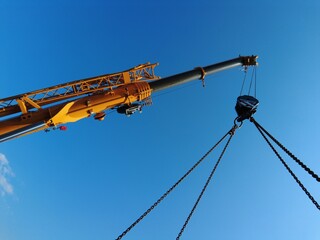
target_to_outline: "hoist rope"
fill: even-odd
[[[194,212],[202,197],[214,174],[225,152],[234,134],[234,132],[236,128],[234,128],[232,133],[231,133],[229,138],[224,148],[212,170],[203,188],[194,205],[186,220],[177,237],[176,240],[179,240],[191,218]]]
[[[254,97],[256,97],[257,91],[257,78],[256,67],[254,67],[252,71],[251,78],[248,91],[248,95],[250,95],[252,86],[254,83]],[[241,97],[243,91],[247,76],[248,69],[247,68],[243,68],[245,69],[243,70],[245,74],[244,73],[244,78],[243,78],[240,94]]]
[[[235,127],[234,127],[226,133],[214,146],[210,148],[208,152],[195,163],[179,180],[163,194],[160,198],[143,213],[138,219],[134,222],[121,234],[116,238],[116,240],[120,240],[121,239],[134,227],[145,217],[159,204],[179,185],[201,162],[221,143],[229,134],[233,134],[234,132]]]
[[[247,74],[247,67],[244,67],[244,71],[243,69],[244,73],[244,77],[242,83],[241,92],[240,90],[240,95],[241,97],[242,93],[246,80]]]
[[[254,79],[255,83],[254,96],[255,98],[257,95],[257,69],[258,68],[254,67]]]
[[[270,147],[276,155],[287,170],[290,174],[295,180],[301,188],[309,198],[316,207],[319,211],[320,210],[320,206],[318,202],[315,200],[311,194],[301,182],[298,178],[293,172],[277,151],[273,146],[266,136],[263,132],[262,128],[261,130],[260,128],[256,121],[252,118],[251,119],[251,120],[255,125],[260,133],[266,141]]]
[[[307,166],[292,153],[285,147],[276,139],[266,130],[253,118],[252,117],[252,122],[258,127],[272,139],[276,144],[294,160],[295,160],[297,164],[298,164],[307,172],[317,181],[320,182],[320,177],[315,173]]]
[[[256,68],[254,67],[252,71],[251,79],[248,92],[248,95],[250,95],[251,90],[253,82],[254,82],[255,88],[254,96],[256,97]]]

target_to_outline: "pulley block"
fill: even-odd
[[[236,111],[238,115],[237,120],[238,122],[242,122],[243,120],[248,119],[256,112],[259,102],[255,97],[247,95],[242,95],[237,98],[237,102],[235,108]]]

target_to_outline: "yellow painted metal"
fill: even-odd
[[[27,108],[26,103],[31,104],[29,105],[35,108],[40,109],[41,107],[36,103],[29,98],[27,97],[22,97],[18,99],[16,99],[16,101],[17,103],[22,113],[22,114],[26,114],[28,113],[28,109]]]
[[[44,126],[23,134],[24,135],[32,133],[41,130],[70,122],[74,122],[91,116],[111,108],[125,104],[130,104],[137,101],[142,101],[151,96],[151,89],[148,82],[159,79],[154,73],[154,68],[157,64],[146,63],[122,72],[95,77],[67,83],[31,92],[10,97],[4,99],[0,99],[0,136],[5,136],[12,133],[19,132],[20,130],[39,123],[45,123]]]
[[[28,134],[51,127],[70,122],[75,122],[84,118],[90,117],[92,115],[123,104],[130,104],[137,101],[141,101],[151,96],[151,91],[152,91],[148,82],[138,81],[133,83],[127,84],[102,93],[80,98],[74,101],[70,101],[66,103],[62,103],[48,108],[41,108],[36,111],[27,113],[17,117],[2,121],[0,121],[0,136],[23,128],[41,122],[47,123],[44,127],[28,132]]]
[[[21,112],[25,114],[26,112],[36,108],[38,109],[49,104],[56,104],[63,101],[79,98],[84,95],[93,95],[112,90],[122,85],[142,81],[151,81],[159,79],[154,73],[154,68],[159,64],[155,64],[145,63],[147,64],[142,64],[128,70],[122,72],[104,75],[70,82],[34,91],[2,99],[0,99],[0,117],[4,117]]]
[[[21,99],[26,102],[28,103],[33,107],[39,109],[42,107],[40,106],[35,102],[28,97],[26,96],[24,97],[21,98]]]
[[[190,71],[169,77],[161,82],[153,82],[159,78],[154,75],[154,68],[158,64],[143,64],[123,72],[99,76],[71,82],[2,99],[0,99],[0,141],[5,141],[12,138],[70,122],[75,122],[92,115],[97,116],[95,119],[102,120],[104,117],[103,112],[108,109],[124,105],[129,105],[137,101],[142,101],[149,98],[152,90],[157,91],[193,80],[198,79],[200,74],[202,80],[205,72],[209,74],[243,64],[243,66],[256,65],[256,56],[249,57],[240,57],[202,68],[199,75],[199,69]]]
[[[22,114],[26,114],[28,112],[27,109],[27,108],[24,101],[21,99],[16,99],[18,105],[22,113]]]
[[[137,101],[141,101],[147,98],[151,95],[151,90],[149,84],[146,82],[136,82],[119,87],[111,91],[102,94],[85,97],[75,101],[69,103],[65,105],[50,119],[46,122],[49,126],[53,126],[70,122],[74,122],[92,115],[114,107],[119,106],[123,104],[130,104]]]

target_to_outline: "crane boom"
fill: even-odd
[[[240,57],[226,61],[204,67],[198,67],[192,70],[172,76],[161,79],[154,75],[154,67],[158,64],[144,64],[120,73],[110,74],[71,82],[27,93],[5,98],[0,100],[0,117],[4,118],[0,123],[0,142],[6,141],[21,136],[67,123],[74,122],[93,115],[95,119],[102,120],[105,115],[104,111],[108,109],[115,108],[122,111],[125,108],[125,113],[138,103],[145,101],[150,97],[152,93],[197,79],[204,79],[205,75],[211,74],[238,66],[249,66],[256,65],[257,56],[240,56]]]
[[[137,66],[126,71],[112,74],[108,74],[90,78],[70,82],[46,88],[2,99],[0,99],[0,117],[6,116],[20,112],[21,111],[24,115],[30,110],[34,108],[38,109],[46,105],[59,102],[65,100],[79,97],[80,96],[94,94],[104,91],[113,89],[122,85],[139,81],[150,81],[160,79],[154,73],[154,68],[158,65],[156,64],[145,63]]]
[[[217,73],[215,72],[226,70],[238,66],[250,66],[257,65],[256,58],[257,60],[257,56],[240,56],[240,57],[226,61],[218,63],[204,67],[196,67],[195,69],[182,73],[161,79],[161,80],[155,82],[151,82],[150,85],[153,92],[159,91],[171,87],[185,83],[194,80],[199,79],[203,79],[207,75]]]

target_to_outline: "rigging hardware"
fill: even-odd
[[[233,135],[237,127],[239,126],[235,125],[214,145],[214,146],[209,149],[209,151],[200,158],[183,176],[173,185],[152,205],[136,220],[124,231],[116,238],[116,240],[120,240],[130,231],[142,220],[156,207],[177,187],[192,171],[202,162],[228,135],[234,136]]]
[[[298,164],[310,175],[317,181],[320,182],[320,177],[300,160],[292,153],[285,147],[275,138],[266,130],[253,118],[251,118],[250,121],[251,121],[257,126],[265,133],[285,152]]]
[[[219,157],[210,174],[201,192],[196,201],[187,218],[178,235],[176,239],[177,240],[179,240],[183,233],[192,216],[198,205],[212,178],[223,156],[231,140],[235,133],[235,131],[238,127],[237,125],[233,125],[235,126],[229,131],[230,136],[226,144]]]
[[[241,122],[245,120],[245,119],[249,119],[256,111],[259,104],[259,100],[256,97],[256,89],[257,83],[256,72],[256,68],[254,65],[253,69],[249,88],[248,93],[248,95],[242,95],[242,92],[245,84],[248,68],[248,66],[244,66],[244,76],[241,88],[240,95],[237,99],[235,109],[237,113],[238,117],[237,117],[236,121]],[[254,96],[250,96],[251,88],[254,81],[255,88],[254,92]]]
[[[250,82],[248,89],[248,95],[250,95],[252,86],[254,83],[254,97],[256,97],[257,89],[257,71],[256,64],[252,69],[251,79]],[[244,77],[242,83],[241,89],[240,91],[240,95],[244,95],[242,93],[246,82],[248,70],[248,66],[243,66]]]
[[[237,120],[238,122],[242,122],[243,120],[248,119],[256,112],[259,102],[256,98],[248,95],[242,95],[237,98],[237,102],[235,108],[235,109],[238,115]]]
[[[279,159],[284,166],[292,177],[294,178],[297,183],[316,207],[319,211],[320,210],[320,206],[319,204],[314,198],[311,194],[301,182],[299,179],[290,168],[277,151],[266,136],[264,132],[268,135],[266,130],[262,128],[260,124],[259,125],[253,117],[250,118],[251,123],[252,121],[262,136]],[[299,165],[317,180],[317,178],[312,175],[308,170],[310,168],[306,167],[299,159]],[[310,172],[314,173],[313,171]]]
[[[202,82],[202,86],[205,87],[205,82],[206,70],[205,72],[204,68],[200,67],[196,67],[195,70],[197,70],[197,69],[201,71],[201,77],[199,78]]]

